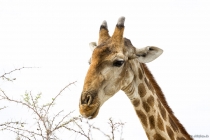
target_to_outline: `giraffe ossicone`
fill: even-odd
[[[124,26],[125,18],[125,16],[124,18],[123,16],[119,18],[117,24],[119,26]]]
[[[107,23],[106,20],[104,20],[101,25],[102,26],[107,29],[108,29]]]
[[[79,103],[79,107],[81,115],[87,118],[92,119],[98,115],[100,108],[107,100],[120,90],[123,90],[130,100],[145,131],[148,139],[153,140],[190,140],[192,139],[183,126],[174,115],[171,109],[168,105],[162,92],[151,73],[145,64],[154,60],[162,54],[163,50],[157,47],[149,46],[139,49],[133,46],[130,40],[123,37],[125,17],[120,17],[116,25],[114,32],[112,36],[109,35],[108,27],[106,21],[102,22],[99,33],[98,45],[93,42],[89,44],[92,51],[92,55],[90,61],[90,66],[86,75],[82,92]]]

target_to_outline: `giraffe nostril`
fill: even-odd
[[[87,97],[86,102],[88,105],[89,106],[92,102],[92,96],[91,95],[87,95],[86,99]]]
[[[80,105],[84,105],[91,106],[89,105],[93,104],[93,101],[95,104],[94,100],[97,99],[97,92],[95,91],[83,91],[80,98]]]

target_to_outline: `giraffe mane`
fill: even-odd
[[[152,74],[148,68],[146,64],[142,63],[141,63],[145,72],[146,75],[154,88],[156,92],[156,94],[163,105],[168,112],[170,116],[177,126],[182,133],[185,134],[186,137],[190,139],[191,139],[190,135],[187,132],[183,126],[175,116],[172,110],[169,106],[163,93],[161,89],[157,83],[155,79]]]

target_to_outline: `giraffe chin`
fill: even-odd
[[[89,119],[93,119],[94,118],[98,115],[100,107],[101,106],[95,105],[89,105],[89,106],[85,104],[86,105],[81,105],[79,106],[80,110],[80,114],[84,117]]]

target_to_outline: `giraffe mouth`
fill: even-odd
[[[81,115],[85,118],[91,119],[95,118],[98,114],[100,107],[100,101],[98,97],[98,93],[97,95],[98,92],[91,90],[93,91],[86,91],[84,92],[83,90],[81,97],[80,96],[79,110]]]
[[[80,114],[84,117],[89,119],[93,119],[94,118],[98,115],[100,107],[100,105],[98,104],[94,104],[90,105],[82,104],[84,105],[79,105],[80,110]]]
[[[98,115],[100,107],[97,107],[97,108],[93,113],[92,115],[88,117],[88,119],[92,119],[96,117]]]

